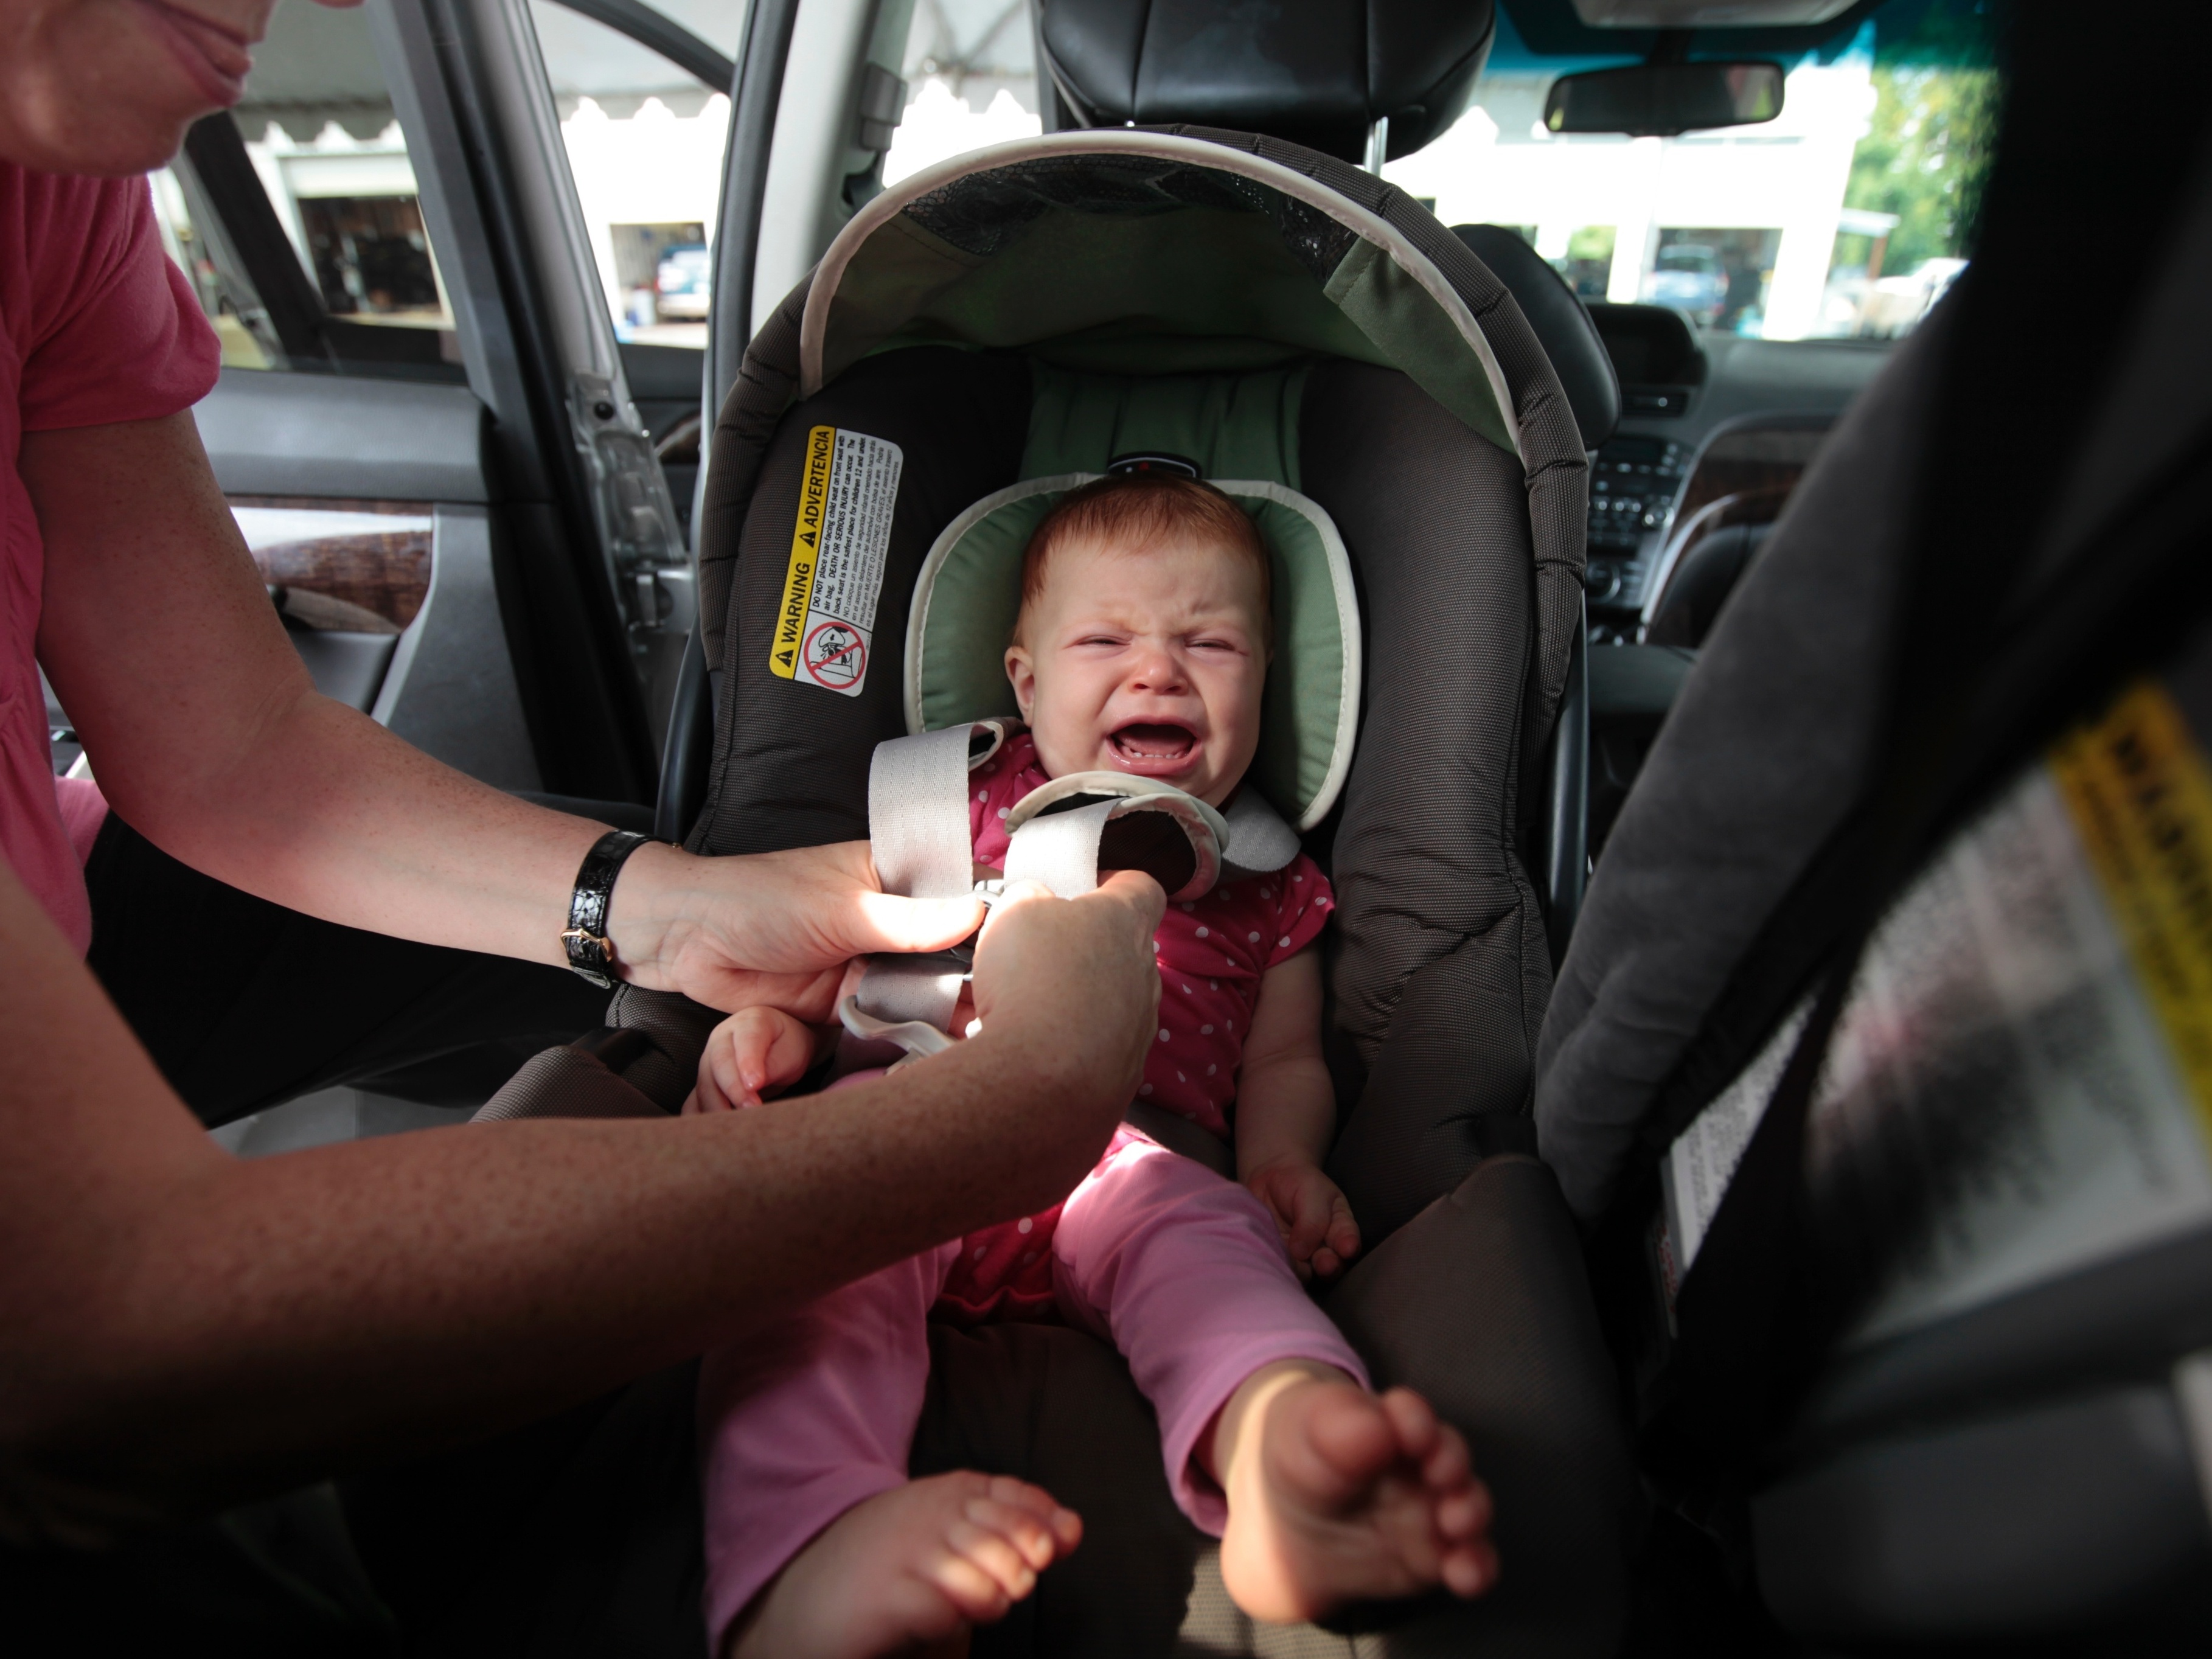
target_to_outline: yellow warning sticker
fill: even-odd
[[[816,426],[808,433],[805,464],[793,538],[783,601],[777,616],[771,653],[770,672],[787,680],[794,677],[818,554],[836,430],[830,426]]]
[[[815,426],[807,434],[803,473],[784,590],[772,632],[769,669],[775,676],[852,696],[859,696],[865,684],[902,457],[900,447],[880,438],[827,426]]]
[[[2136,970],[2166,1037],[2208,1137],[2212,1137],[2212,775],[2181,711],[2158,684],[2145,679],[2126,690],[2102,719],[2062,740],[2051,752],[2051,766]]]

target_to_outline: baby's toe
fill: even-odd
[[[956,1521],[948,1530],[946,1544],[955,1553],[985,1573],[1001,1593],[1014,1600],[1026,1595],[1035,1584],[1036,1571],[1016,1543],[1004,1534],[989,1526],[964,1519]]]
[[[1439,1573],[1445,1588],[1462,1598],[1471,1598],[1480,1595],[1494,1584],[1498,1576],[1498,1563],[1494,1548],[1484,1544],[1447,1550],[1439,1559]]]
[[[1043,1489],[1009,1476],[991,1476],[987,1491],[989,1500],[1021,1510],[1042,1522],[1054,1541],[1059,1553],[1064,1554],[1074,1549],[1081,1540],[1083,1529],[1079,1515],[1061,1504]]]
[[[1308,1443],[1338,1478],[1355,1487],[1362,1486],[1396,1462],[1401,1454],[1395,1426],[1382,1402],[1351,1382],[1318,1389],[1305,1408],[1304,1435]]]
[[[1486,1532],[1492,1518],[1491,1499],[1486,1487],[1476,1480],[1462,1489],[1446,1493],[1436,1504],[1434,1513],[1437,1533],[1448,1541],[1457,1542],[1476,1539]]]
[[[991,1501],[1026,1510],[1042,1518],[1048,1516],[1060,1507],[1051,1494],[1042,1488],[1013,1477],[1001,1474],[988,1476],[983,1491]]]
[[[994,1577],[953,1548],[945,1548],[923,1565],[918,1575],[952,1612],[951,1620],[941,1620],[945,1628],[925,1628],[925,1613],[914,1612],[902,1622],[922,1637],[947,1634],[957,1623],[988,1624],[1005,1616],[1013,1602]]]
[[[996,1577],[949,1542],[923,1562],[919,1576],[942,1596],[959,1620],[972,1622],[993,1622],[1005,1615],[1013,1600]],[[933,1636],[946,1632],[933,1630],[916,1633]]]
[[[1050,1564],[1056,1553],[1055,1540],[1047,1519],[1030,1511],[988,1498],[973,1498],[963,1507],[968,1521],[1006,1540],[1031,1570],[1041,1570]]]
[[[1402,1455],[1424,1468],[1435,1452],[1443,1431],[1432,1408],[1423,1397],[1407,1388],[1396,1387],[1379,1396],[1381,1407]]]
[[[1433,1443],[1420,1465],[1423,1481],[1433,1492],[1450,1493],[1466,1488],[1474,1480],[1471,1459],[1463,1437],[1452,1426],[1438,1422],[1436,1426]]]

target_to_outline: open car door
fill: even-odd
[[[696,410],[700,348],[633,348],[657,398],[640,415],[571,180],[533,9],[524,3],[375,0],[357,12],[295,5],[278,11],[240,108],[202,121],[155,188],[166,232],[224,342],[222,382],[195,412],[215,469],[295,642],[323,691],[359,707],[433,755],[495,786],[618,802],[650,803],[659,772],[658,734],[692,616],[683,525],[654,447]],[[659,76],[712,99],[719,56],[672,24],[666,40],[693,46],[688,67],[655,58]]]

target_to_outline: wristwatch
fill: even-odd
[[[585,979],[604,988],[614,988],[615,952],[605,928],[613,887],[622,867],[630,855],[653,838],[636,832],[610,830],[590,848],[579,869],[570,905],[568,928],[561,934],[569,967]]]

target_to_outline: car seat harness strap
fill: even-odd
[[[885,891],[919,898],[956,897],[971,890],[973,862],[966,802],[968,776],[998,751],[1006,738],[1009,721],[985,720],[878,744],[872,760],[869,783],[869,816],[872,856]]]
[[[869,787],[870,834],[875,862],[884,891],[921,898],[973,893],[988,905],[1012,882],[1036,881],[1064,898],[1095,890],[1101,870],[1138,869],[1155,876],[1173,901],[1194,900],[1224,880],[1284,867],[1299,851],[1299,838],[1255,789],[1246,787],[1226,815],[1179,789],[1153,780],[1103,771],[1063,775],[1024,796],[1006,815],[1009,843],[1002,877],[975,880],[968,795],[969,778],[1023,728],[1020,721],[1002,716],[884,742],[873,751]],[[922,955],[884,953],[871,957],[859,986],[840,1004],[840,1021],[857,1045],[895,1044],[910,1059],[942,1051],[972,962],[972,939],[949,951]]]

